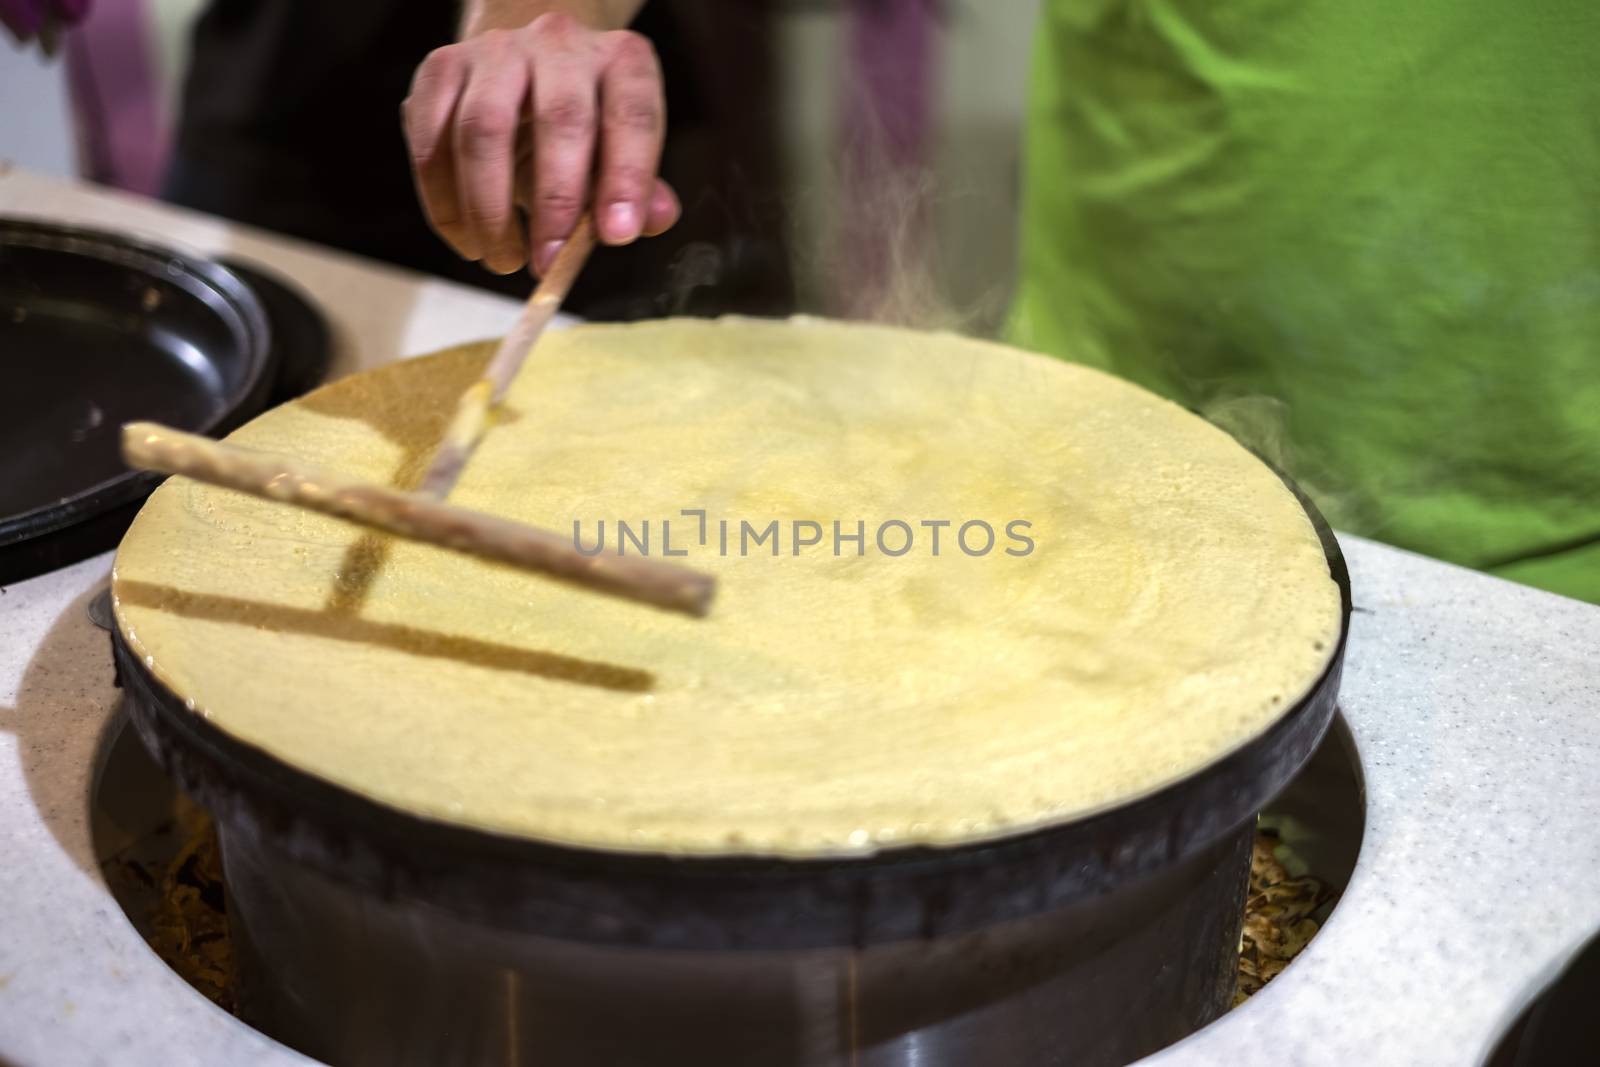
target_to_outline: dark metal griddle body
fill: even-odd
[[[461,828],[382,806],[282,763],[189,713],[112,631],[117,668],[132,721],[161,766],[214,811],[222,840],[242,1015],[273,1036],[334,1065],[365,1064],[913,1065],[1126,1063],[1182,1038],[1227,1010],[1232,995],[1254,816],[1301,769],[1323,737],[1334,714],[1350,611],[1349,575],[1332,533],[1305,498],[1344,604],[1340,640],[1327,669],[1308,694],[1261,736],[1194,775],[1135,802],[1079,821],[963,848],[897,848],[866,859],[677,858],[572,849]]]
[[[146,418],[200,433],[220,436],[276,402],[313,386],[327,368],[328,334],[320,315],[294,290],[250,267],[233,267],[112,233],[20,219],[0,218],[0,450],[0,585],[29,578],[112,548],[160,477],[126,469],[118,448],[121,423]],[[273,345],[273,333],[283,333],[285,344]]]

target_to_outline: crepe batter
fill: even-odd
[[[118,550],[113,585],[121,631],[158,677],[217,727],[303,770],[390,806],[451,823],[584,847],[694,854],[849,855],[910,843],[954,845],[1081,817],[1173,783],[1259,735],[1314,684],[1339,636],[1339,596],[1311,522],[1278,477],[1220,431],[1163,399],[1096,371],[957,336],[813,321],[679,320],[624,326],[584,326],[546,336],[449,500],[566,532],[615,552],[617,520],[649,534],[657,556],[667,521],[675,560],[717,575],[719,595],[709,619],[693,620],[176,477],[154,493]],[[391,485],[414,485],[454,405],[494,347],[483,343],[348,378],[256,418],[229,440]],[[973,519],[996,531],[991,550],[970,556],[955,537]],[[759,532],[777,518],[780,539],[740,549],[741,520]],[[794,521],[818,523],[820,543],[795,548]],[[727,553],[719,549],[719,520],[731,523]]]

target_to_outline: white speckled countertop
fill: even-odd
[[[1344,537],[1357,601],[1340,701],[1367,776],[1367,828],[1354,877],[1328,925],[1288,970],[1241,1009],[1145,1062],[1161,1065],[1459,1065],[1479,1062],[1518,1010],[1600,924],[1600,610],[1360,540]],[[106,638],[83,610],[109,573],[109,554],[8,588],[0,596],[0,1063],[18,1065],[285,1065],[310,1062],[228,1017],[168,970],[136,933],[102,881],[88,829],[91,765],[117,702]],[[0,211],[133,230],[209,252],[245,255],[298,279],[330,313],[341,348],[335,375],[504,330],[517,313],[511,301],[130,198],[0,167]]]

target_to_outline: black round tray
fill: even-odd
[[[1333,717],[1345,651],[1351,603],[1348,571],[1336,539],[1313,505],[1295,489],[1317,529],[1342,600],[1341,634],[1328,666],[1307,695],[1259,737],[1191,776],[1131,804],[1073,822],[963,847],[890,849],[864,858],[795,860],[754,857],[680,858],[564,847],[471,829],[402,812],[305,773],[237,740],[187,709],[181,699],[156,680],[113,627],[114,659],[132,720],[159,763],[233,831],[255,836],[330,878],[383,898],[421,901],[489,925],[580,942],[681,949],[794,949],[865,945],[953,935],[1091,898],[1170,867],[1235,831],[1288,783],[1315,750]]]
[[[1486,1062],[1486,1067],[1540,1067],[1546,1065],[1591,1062],[1600,1047],[1600,1019],[1593,1007],[1600,996],[1600,933],[1596,933],[1519,1015],[1498,1042],[1494,1051]]]
[[[0,218],[0,372],[8,382],[0,406],[0,433],[7,456],[7,480],[0,494],[0,585],[23,580],[113,548],[161,476],[126,470],[119,457],[120,425],[135,418],[162,421],[190,431],[220,436],[284,397],[285,388],[303,392],[325,373],[329,349],[326,325],[306,299],[284,283],[243,264],[230,268],[198,256],[108,232],[21,219]]]
[[[218,259],[220,265],[241,279],[260,301],[269,324],[270,343],[269,350],[270,385],[261,411],[307,394],[324,382],[331,362],[333,346],[331,330],[325,317],[305,292],[293,283],[261,265],[230,257]],[[250,412],[249,418],[260,412]]]

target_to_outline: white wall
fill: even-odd
[[[65,80],[60,57],[45,59],[37,48],[22,49],[0,31],[0,161],[59,176],[70,176],[76,173],[76,159]]]
[[[941,103],[943,118],[934,162],[937,187],[935,218],[939,276],[957,310],[970,315],[973,326],[984,329],[996,326],[1015,276],[1023,119],[1032,43],[1037,21],[1037,4],[1023,0],[952,0],[950,30],[941,59]]]
[[[946,0],[947,21],[936,66],[939,83],[939,123],[931,164],[934,300],[976,333],[996,329],[1015,273],[1017,214],[1022,122],[1030,55],[1038,8],[1036,0]],[[795,5],[780,24],[780,84],[783,97],[784,159],[795,226],[793,241],[803,309],[826,310],[828,248],[838,216],[836,136],[842,21],[836,6]]]

